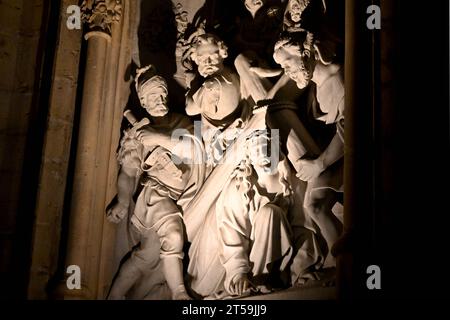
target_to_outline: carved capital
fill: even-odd
[[[82,21],[88,24],[90,32],[100,32],[105,33],[109,36],[111,36],[111,32],[112,24],[120,21],[122,14],[122,0],[83,0],[81,5],[82,17]]]

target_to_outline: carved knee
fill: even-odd
[[[305,206],[305,208],[309,214],[316,216],[323,214],[330,211],[336,201],[335,193],[327,189],[318,189],[311,192],[309,204]]]
[[[311,204],[305,207],[306,211],[311,215],[316,216],[323,214],[324,210],[324,199],[318,198],[316,198],[311,200]]]
[[[181,255],[183,251],[184,240],[182,224],[179,220],[171,219],[166,222],[166,223],[162,225],[158,231],[158,235],[160,236],[161,248],[161,255]]]

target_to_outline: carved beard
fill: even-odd
[[[310,72],[307,70],[301,70],[299,69],[296,73],[296,79],[292,79],[296,82],[298,88],[302,89],[306,87],[308,85],[312,78],[312,72]]]
[[[157,104],[159,105],[145,106],[144,107],[149,114],[153,117],[161,117],[165,116],[168,112],[168,109],[166,105],[164,104]]]
[[[297,66],[289,71],[285,72],[292,80],[296,82],[297,87],[301,89],[305,88],[308,85],[312,78],[312,71],[306,69],[305,67],[303,70],[301,66]]]
[[[219,65],[202,65],[204,66],[199,66],[198,71],[201,76],[206,78],[207,77],[215,74],[221,70],[221,66]]]
[[[293,71],[289,72],[288,76],[293,80],[295,81],[298,88],[302,89],[306,87],[308,85],[312,78],[315,67],[315,61],[311,60],[311,58],[306,58],[305,56],[304,60],[302,59],[299,64]]]

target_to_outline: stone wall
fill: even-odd
[[[18,223],[19,206],[28,200],[21,197],[24,185],[22,184],[24,161],[26,151],[27,139],[30,133],[30,127],[35,124],[38,111],[37,99],[42,61],[42,42],[43,38],[42,25],[47,13],[44,0],[1,0],[0,5],[0,75],[0,138],[0,264],[1,284],[13,284],[14,278],[13,248],[21,240],[20,232],[25,226]],[[26,259],[26,252],[17,252],[24,257],[20,257]]]
[[[30,275],[28,286],[28,298],[35,299],[46,299],[48,295],[46,289],[51,278],[55,276],[57,271],[59,255],[59,247],[62,230],[62,221],[70,155],[75,112],[82,38],[82,30],[69,30],[65,25],[68,17],[66,10],[69,5],[78,4],[78,0],[62,0],[58,16],[58,41],[55,49],[53,69],[51,75],[52,80],[49,99],[48,112],[45,123],[45,134],[43,142],[41,163],[39,175],[39,184],[37,190],[36,201],[35,218],[32,239],[32,249]]]

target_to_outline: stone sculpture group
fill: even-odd
[[[167,82],[159,76],[157,65],[144,66],[138,70],[135,79],[136,94],[148,117],[137,122],[129,113],[130,127],[124,133],[118,154],[119,172],[117,203],[107,211],[110,222],[128,221],[130,231],[133,235],[130,245],[131,255],[120,267],[109,292],[108,299],[225,299],[265,293],[319,279],[323,268],[334,265],[333,248],[342,231],[342,222],[332,210],[343,196],[344,88],[342,64],[334,61],[329,49],[326,58],[315,28],[309,28],[308,10],[321,14],[326,11],[325,0],[289,0],[287,4],[276,6],[266,0],[244,0],[243,5],[249,13],[238,24],[236,41],[227,44],[216,34],[201,24],[193,34],[178,37],[186,79],[186,115],[171,112]],[[137,297],[132,290],[145,282],[147,287]],[[184,25],[177,30],[186,32],[186,19],[179,19]],[[200,130],[194,130],[193,118],[197,120]],[[238,52],[233,56],[229,54],[231,46]],[[175,138],[174,130],[183,129]],[[310,10],[312,6],[321,10]]]

